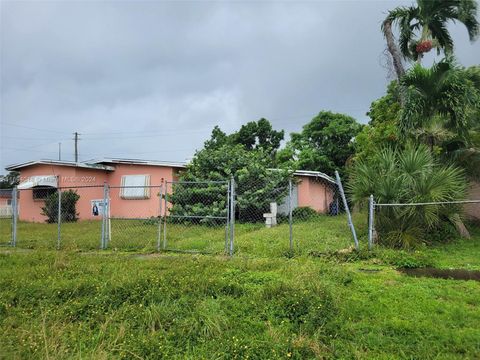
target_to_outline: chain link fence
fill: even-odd
[[[469,231],[467,225],[478,225],[480,217],[480,199],[439,202],[385,203],[377,203],[372,195],[369,202],[369,222],[368,239],[369,249],[378,243],[393,247],[413,247],[423,242],[442,242],[459,236],[469,237]]]
[[[198,253],[263,256],[278,256],[335,251],[359,245],[346,199],[339,179],[334,179],[318,172],[298,172],[291,174],[280,171],[273,171],[270,175],[262,179],[246,174],[240,174],[234,179],[218,181],[179,181],[165,182],[159,185],[125,186],[98,185],[55,188],[51,187],[38,187],[27,189],[14,189],[11,193],[17,192],[17,201],[13,201],[11,215],[2,219],[2,243],[27,248],[82,250],[105,249],[127,251],[131,250],[144,252],[165,251],[198,252]],[[366,227],[367,216],[361,216],[359,222],[362,235]]]
[[[13,218],[13,208],[15,204],[14,196],[16,192],[12,189],[0,189],[0,246],[7,246],[12,244]]]
[[[177,181],[165,183],[165,190],[163,194],[162,239],[161,249],[188,252],[211,253],[219,254],[225,252],[230,254],[230,229],[229,206],[231,198],[229,181],[207,181],[201,182]]]
[[[353,221],[347,207],[348,203],[343,196],[343,189],[337,180],[318,172],[303,171],[287,176],[281,174],[263,179],[255,179],[239,187],[236,208],[235,240],[237,252],[243,254],[279,256],[298,254],[317,254],[350,248],[358,247],[358,240],[353,227]],[[359,223],[362,232],[366,230],[362,217],[356,216],[355,221]]]
[[[157,247],[159,237],[162,200],[161,195],[163,191],[163,185],[153,185],[149,186],[113,186],[106,188],[106,193],[105,198],[108,199],[107,203],[112,205],[106,207],[106,220],[104,226],[105,241],[104,248],[108,248],[126,250],[135,250],[154,251]]]

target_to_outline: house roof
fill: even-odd
[[[304,176],[317,178],[321,178],[331,183],[336,185],[337,184],[334,178],[333,178],[326,174],[322,172],[317,171],[301,170],[297,170],[292,173],[295,176]],[[281,169],[275,168],[271,168],[267,170],[276,171],[281,171]]]
[[[0,189],[0,198],[4,198],[11,199],[12,197],[12,189]]]
[[[102,170],[113,171],[114,169],[113,167],[101,164],[96,163],[78,162],[69,161],[51,160],[37,160],[23,163],[15,164],[10,165],[5,168],[7,171],[18,170],[27,167],[35,165],[49,165],[64,166],[84,168]]]
[[[336,183],[335,179],[324,173],[318,171],[298,170],[293,173],[293,174],[297,176],[305,176],[318,178],[322,178],[334,184],[336,184]]]
[[[42,164],[45,165],[50,165],[65,166],[85,168],[112,171],[116,169],[114,167],[108,165],[121,164],[133,164],[137,165],[160,166],[178,168],[185,168],[186,164],[178,162],[167,162],[150,160],[134,159],[110,158],[102,158],[104,159],[89,160],[77,163],[72,161],[48,160],[39,160],[10,165],[5,168],[7,171],[18,170],[30,166]]]
[[[104,158],[97,160],[90,160],[91,163],[98,164],[129,164],[140,165],[157,166],[161,166],[179,168],[185,168],[187,163],[179,162],[163,161],[151,160],[137,159],[115,158]]]

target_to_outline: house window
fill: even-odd
[[[52,187],[40,187],[36,188],[32,188],[32,195],[34,200],[44,200],[49,196],[53,194],[57,191],[57,189]]]
[[[120,197],[123,199],[146,199],[150,198],[150,188],[148,187],[150,184],[150,175],[123,175],[121,181]]]

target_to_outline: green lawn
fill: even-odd
[[[293,258],[288,256],[288,227],[282,226],[272,229],[251,225],[237,225],[237,251],[233,259],[222,255],[201,255],[149,252],[156,240],[154,229],[128,227],[129,237],[121,238],[127,242],[145,236],[147,247],[140,247],[138,252],[115,250],[114,246],[105,251],[94,250],[99,242],[93,240],[90,251],[83,239],[99,224],[85,223],[83,232],[74,223],[65,236],[72,245],[61,251],[0,247],[0,358],[36,359],[115,359],[119,358],[138,359],[276,359],[336,358],[347,359],[480,359],[480,282],[408,277],[394,269],[399,266],[433,266],[445,268],[480,269],[480,231],[473,231],[473,238],[409,252],[377,248],[374,252],[334,253],[333,249],[343,249],[351,245],[347,225],[339,218],[324,217],[315,221],[295,224],[297,253]],[[200,240],[212,235],[214,248],[223,251],[224,230],[199,228],[177,230],[186,238],[171,238],[176,247],[201,247]],[[364,245],[364,227],[360,223],[359,230]]]
[[[323,252],[345,248],[354,244],[348,228],[345,216],[332,217],[328,216],[320,216],[308,221],[294,222],[292,228],[294,244],[294,249],[297,254],[307,254],[313,251]],[[262,224],[244,224],[236,223],[235,228],[235,251],[239,254],[248,254],[254,256],[281,256],[289,251],[289,224],[281,224],[274,228],[268,229]],[[225,245],[225,225],[215,226],[167,223],[166,231],[167,248],[172,250],[189,251],[196,251],[204,253],[219,254],[224,253]],[[154,251],[157,247],[158,235],[158,222],[146,220],[113,219],[111,223],[111,239],[108,248],[123,251],[130,250],[148,252]],[[73,223],[62,223],[61,228],[61,248],[68,250],[92,250],[100,248],[101,232],[101,221],[82,221]],[[55,249],[57,245],[58,233],[58,225],[54,224],[25,222],[21,221],[18,225],[17,236],[17,247],[29,249]],[[10,219],[0,219],[0,225],[1,243],[5,244],[11,240],[11,228]],[[365,216],[358,216],[356,222],[359,228],[359,234],[366,235]],[[164,229],[162,225],[161,244],[164,240]]]

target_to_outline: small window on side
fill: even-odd
[[[57,191],[57,189],[52,187],[39,187],[37,188],[32,188],[32,195],[34,200],[43,200],[47,199],[47,197],[53,194]]]
[[[149,189],[150,181],[150,175],[123,175],[121,181],[120,197],[123,199],[133,200],[150,199],[150,187]]]

